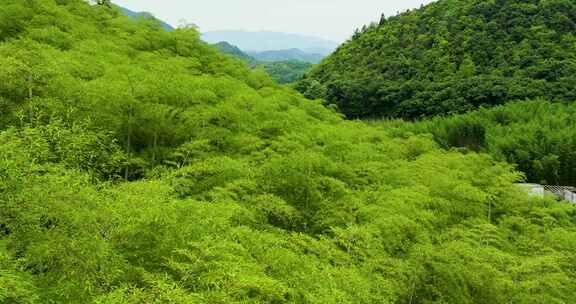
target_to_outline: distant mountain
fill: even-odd
[[[305,52],[299,49],[291,48],[293,49],[279,50],[268,51],[258,52],[247,52],[251,57],[255,58],[260,61],[267,62],[290,61],[298,61],[317,64],[326,56],[321,54]]]
[[[224,41],[237,46],[241,49],[246,51],[257,52],[293,49],[299,49],[308,53],[315,53],[323,55],[328,55],[338,47],[338,43],[317,37],[294,34],[275,32],[262,31],[258,32],[246,31],[215,31],[202,33],[202,39],[209,43],[216,43]]]
[[[280,51],[274,52],[274,51],[258,53],[256,55],[266,54],[271,54],[271,56],[266,57],[270,60],[264,60],[256,58],[244,52],[237,47],[227,42],[221,42],[211,45],[223,53],[230,55],[246,62],[252,67],[261,67],[265,69],[271,77],[281,84],[287,84],[297,82],[313,65],[309,62],[304,60],[300,60],[295,57],[302,58],[311,55],[301,51],[289,52],[293,50]],[[272,54],[277,57],[272,58]],[[321,55],[315,55],[318,56],[325,57]]]
[[[212,45],[217,48],[220,52],[227,54],[246,61],[251,63],[257,61],[253,57],[247,54],[237,47],[227,42],[223,41],[224,42],[219,42]]]
[[[157,20],[162,26],[165,30],[170,31],[172,31],[176,29],[167,23],[155,17],[150,13],[146,12],[135,12],[131,10],[124,7],[118,6],[117,6],[123,14],[129,17],[136,18],[141,17],[153,19]]]

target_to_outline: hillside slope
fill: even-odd
[[[409,303],[571,303],[576,289],[576,208],[547,199],[529,197],[512,184],[522,178],[508,166],[481,154],[442,151],[427,135],[393,138],[383,131],[360,122],[346,121],[333,109],[279,85],[260,70],[249,70],[245,63],[222,54],[199,39],[199,34],[190,28],[167,32],[157,23],[142,18],[134,22],[114,8],[88,5],[84,0],[0,1],[0,303],[84,303],[103,304],[146,303],[311,303],[334,304]]]
[[[482,105],[491,106],[505,103],[512,100],[541,97],[554,101],[576,101],[576,35],[576,2],[568,0],[501,0],[495,1],[473,0],[441,0],[425,7],[382,20],[358,33],[309,74],[306,80],[300,83],[299,89],[310,97],[324,97],[330,102],[338,105],[342,111],[351,117],[401,117],[410,119],[441,114],[466,112]]]

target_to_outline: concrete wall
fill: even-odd
[[[529,195],[543,198],[545,194],[544,186],[537,184],[518,184],[521,188],[525,190]]]
[[[573,189],[569,187],[551,186],[545,186],[537,184],[530,184],[524,183],[526,184],[518,184],[525,192],[532,196],[535,196],[543,198],[546,195],[553,195],[571,203],[576,204],[576,192],[572,190]]]
[[[576,205],[576,193],[566,190],[565,190],[563,194],[564,199],[569,202],[571,203],[575,203]]]

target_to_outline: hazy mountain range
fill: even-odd
[[[290,49],[266,51],[258,52],[248,52],[248,55],[258,60],[264,62],[274,62],[290,60],[291,61],[298,61],[316,64],[320,62],[326,55],[321,54],[317,53],[309,53],[295,48]]]
[[[207,32],[202,34],[202,39],[209,43],[216,43],[224,41],[236,46],[247,52],[258,52],[284,50],[298,49],[306,53],[318,54],[323,55],[328,55],[338,47],[338,43],[332,41],[317,37],[295,34],[277,32],[261,31],[236,31],[217,31]]]

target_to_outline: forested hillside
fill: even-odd
[[[266,62],[260,63],[261,66],[263,66],[267,73],[276,81],[281,84],[292,84],[300,80],[305,74],[309,70],[313,67],[313,64],[296,60],[286,60],[288,61]]]
[[[576,58],[576,2],[569,0],[441,0],[424,7],[389,18],[383,17],[380,21],[364,28],[312,71],[298,88],[309,97],[321,97],[336,105],[349,117],[399,117],[412,119],[435,115],[467,112],[481,106],[490,106],[502,104],[512,100],[542,97],[551,101],[570,102],[576,100]]]
[[[576,208],[552,200],[529,197],[513,184],[523,177],[508,166],[479,153],[441,150],[429,135],[399,135],[361,122],[347,121],[330,106],[303,98],[299,93],[275,83],[267,74],[202,43],[193,28],[165,32],[157,21],[150,19],[131,20],[109,5],[90,5],[81,0],[2,0],[0,10],[0,304],[41,303],[339,303],[572,303],[576,286]]]

